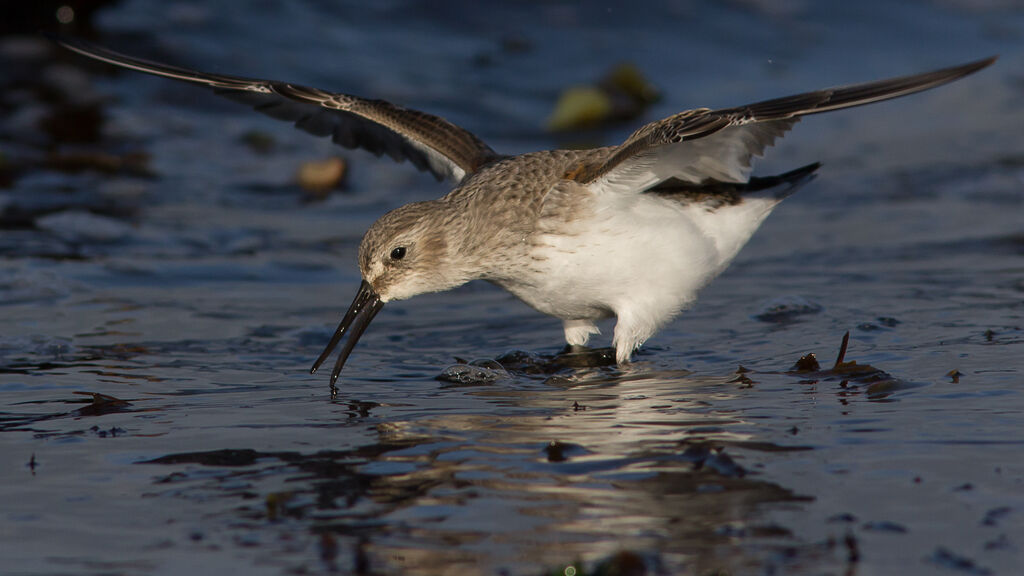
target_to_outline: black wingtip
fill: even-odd
[[[950,74],[950,81],[964,77],[988,67],[995,63],[998,59],[1000,55],[994,55],[963,64],[936,71],[936,75],[944,72]]]
[[[993,55],[986,58],[980,60],[976,62],[979,70],[986,67],[990,66],[998,60],[1000,56],[998,55]]]
[[[793,181],[798,180],[814,173],[823,165],[820,161],[817,161],[812,163],[773,177],[771,177],[780,181]],[[754,178],[751,179],[753,182]]]
[[[809,164],[775,176],[750,178],[746,192],[774,189],[773,196],[781,200],[791,195],[818,176],[816,172],[822,165],[820,161]]]

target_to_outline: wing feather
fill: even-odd
[[[300,129],[318,136],[330,136],[334,142],[347,148],[362,148],[379,156],[385,154],[397,161],[409,160],[417,168],[431,172],[439,179],[447,178],[457,183],[466,176],[500,157],[489,146],[471,133],[439,117],[398,106],[382,100],[372,100],[341,93],[334,93],[290,83],[205,73],[128,56],[75,38],[53,37],[57,43],[79,54],[121,67],[210,87],[218,94],[250,106],[260,112],[277,119],[292,122]]]
[[[962,65],[919,74],[848,86],[827,89],[759,102],[745,106],[715,110],[703,108],[682,112],[640,128],[604,160],[574,169],[569,177],[583,184],[623,192],[641,192],[671,178],[695,184],[707,181],[742,183],[749,179],[753,157],[759,156],[798,122],[801,116],[857,106],[910,94],[948,83],[991,65],[996,58],[992,57]]]

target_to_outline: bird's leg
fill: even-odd
[[[645,319],[642,314],[637,314],[628,310],[619,310],[617,314],[617,321],[614,331],[613,342],[616,352],[616,361],[620,364],[628,363],[633,352],[657,331],[657,322],[653,319]]]
[[[598,327],[590,320],[573,319],[575,320],[564,320],[564,329],[567,345],[556,358],[556,362],[559,366],[575,368],[593,368],[614,365],[614,351],[609,348],[598,348],[592,349],[585,346],[591,334],[600,334]]]
[[[600,330],[592,321],[586,320],[563,320],[565,338],[567,343],[571,347],[582,347],[586,345],[589,340],[591,334],[600,334]]]

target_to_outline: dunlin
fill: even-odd
[[[699,289],[724,270],[776,204],[814,176],[817,163],[769,178],[751,178],[751,162],[804,116],[903,96],[951,82],[993,64],[994,57],[931,72],[811,92],[727,109],[695,108],[643,126],[619,145],[586,150],[550,150],[514,156],[500,155],[473,134],[439,117],[384,102],[287,83],[198,72],[130,57],[82,41],[62,38],[58,42],[71,50],[114,65],[207,86],[221,94],[319,136],[331,136],[336,143],[408,161],[455,186],[441,199],[405,205],[382,216],[364,235],[357,259],[363,280],[358,293],[324,351],[312,366],[314,372],[348,333],[331,375],[332,386],[362,333],[386,302],[451,289],[473,280],[486,280],[503,287],[537,310],[562,320],[567,344],[581,347],[598,331],[595,320],[616,317],[613,340],[617,362],[624,363],[656,331],[693,302]]]

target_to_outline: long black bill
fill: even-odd
[[[337,345],[345,334],[351,327],[351,333],[343,346],[332,370],[330,382],[333,387],[348,357],[361,336],[372,320],[384,305],[379,296],[368,282],[363,280],[355,298],[326,347],[312,366],[311,373],[315,373]]]

